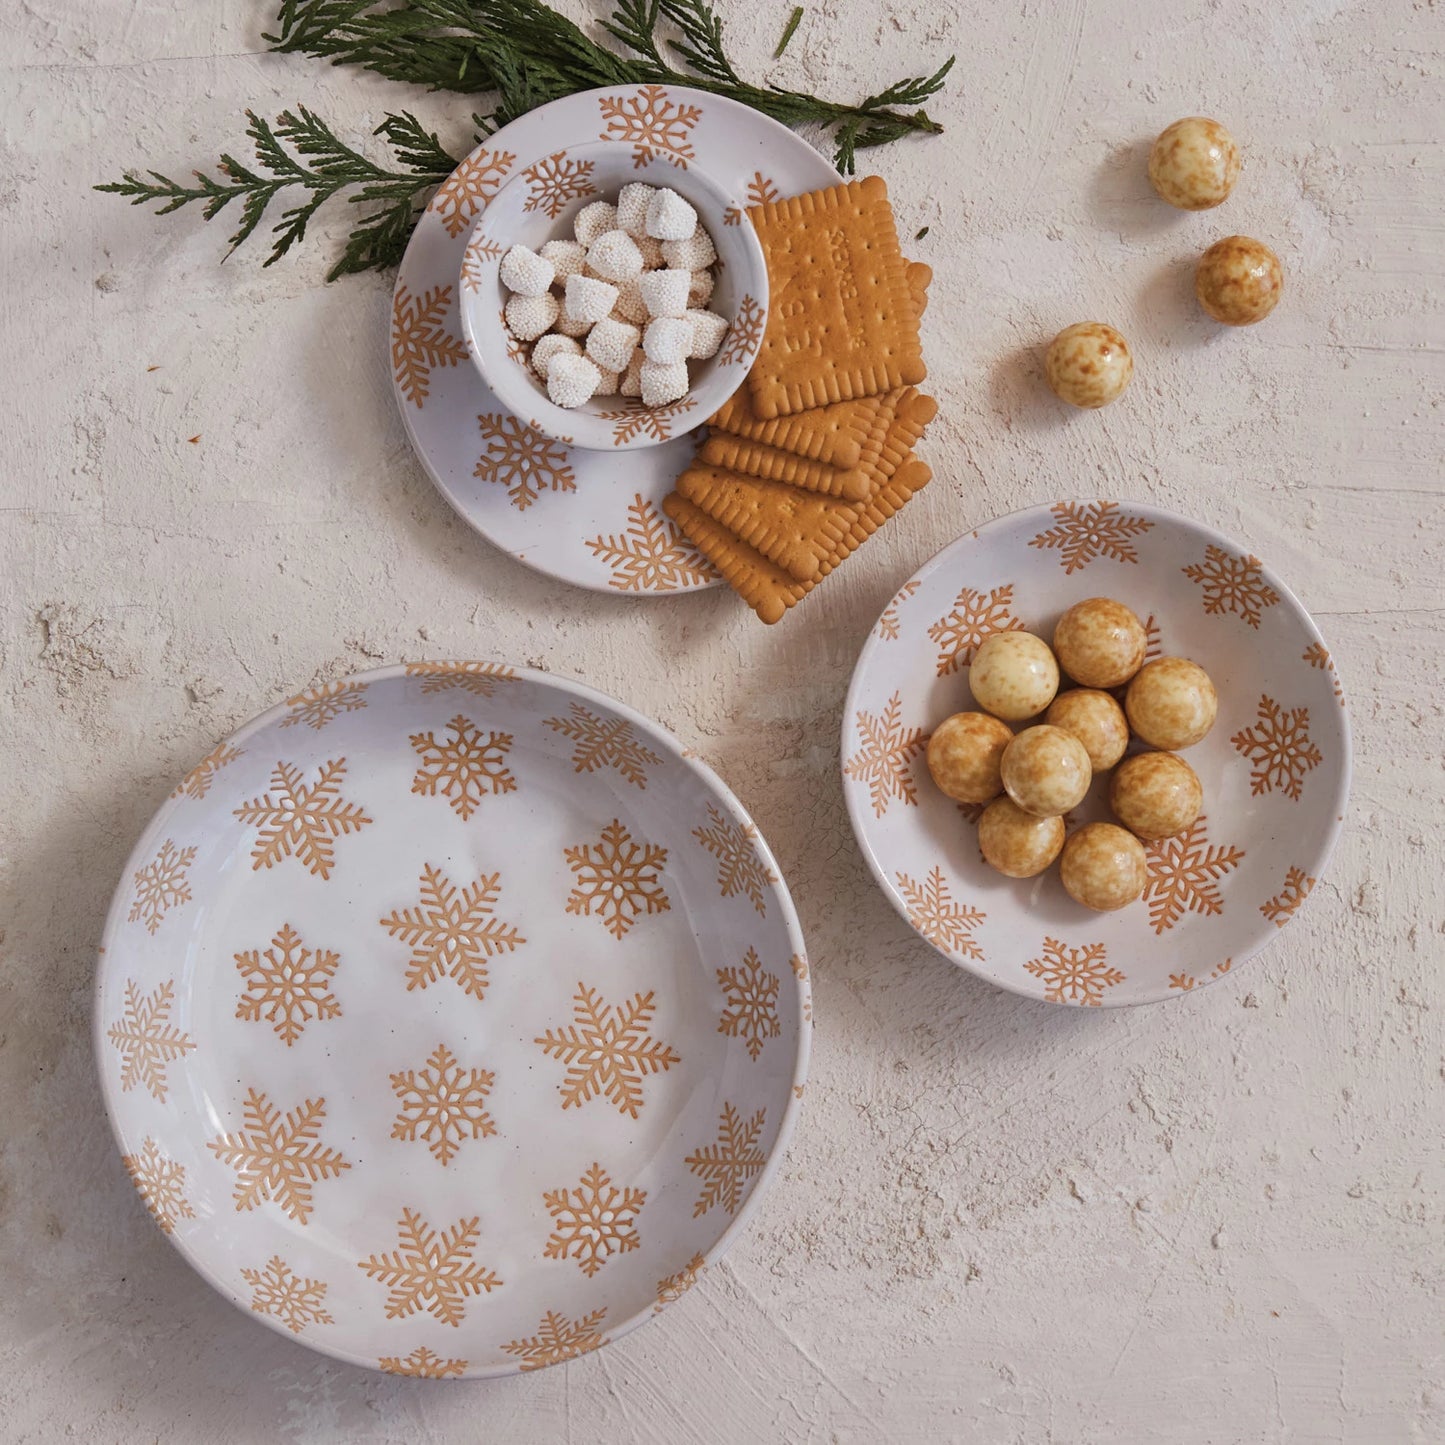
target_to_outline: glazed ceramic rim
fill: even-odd
[[[786,881],[768,843],[734,793],[712,767],[687,751],[669,730],[624,702],[578,681],[534,668],[480,659],[481,667],[505,667],[515,679],[554,689],[565,698],[611,710],[699,779],[735,824],[755,830],[752,836],[760,860],[775,880],[767,886],[779,906],[792,952],[807,961],[806,943]],[[169,792],[142,828],[122,870],[105,922],[92,987],[92,1046],[111,1137],[121,1156],[139,1147],[140,1139],[128,1140],[118,1117],[123,1105],[104,1068],[106,1038],[100,1005],[108,952],[126,917],[131,892],[128,879],[149,860],[144,846],[155,824],[180,808],[182,799]],[[793,1076],[780,1125],[767,1159],[750,1194],[704,1256],[706,1266],[716,1264],[750,1224],[769,1189],[779,1174],[799,1116],[810,1056],[812,1027],[807,1006],[811,997],[811,966],[805,976],[793,975],[798,1012]],[[279,1319],[252,1311],[247,1300],[213,1270],[197,1251],[173,1233],[164,1236],[201,1278],[249,1319],[262,1324],[289,1341],[341,1361],[377,1372],[376,1357],[359,1355],[329,1346],[321,1339],[298,1340]],[[222,741],[239,744],[289,714],[288,703],[281,701],[249,720]],[[336,682],[365,685],[407,678],[406,662],[350,674]],[[603,1349],[660,1315],[651,1302],[608,1332]],[[508,1377],[523,1372],[520,1360],[471,1371],[464,1381]]]
[[[473,323],[479,314],[493,315],[491,299],[459,300],[460,323],[471,361],[485,385],[507,412],[553,440],[590,452],[644,451],[674,439],[641,433],[622,445],[612,440],[613,425],[580,408],[571,410],[556,405],[531,373],[529,365],[514,358],[500,336],[479,336]],[[767,263],[752,225],[728,227],[723,213],[735,202],[707,168],[693,161],[685,171],[668,166],[665,171],[680,178],[680,184],[669,184],[698,211],[699,223],[722,256],[723,245],[735,242],[747,258],[746,270],[734,287],[761,307],[765,325],[770,299]],[[700,381],[690,383],[687,394],[705,418],[719,411],[745,381],[751,365],[724,366],[715,356],[699,363]],[[520,169],[510,176],[476,217],[467,235],[464,258],[478,236],[489,235],[488,217],[509,190],[531,187],[525,172]],[[559,153],[580,158],[614,152],[627,159],[627,173],[634,173],[632,142],[595,139],[561,147]],[[565,239],[565,222],[551,240]],[[505,238],[491,234],[492,242],[505,247]],[[505,294],[499,275],[496,286]]]
[[[854,838],[876,883],[911,931],[948,962],[1001,989],[1039,1003],[1045,1002],[1019,979],[993,976],[967,959],[946,952],[924,936],[911,922],[908,907],[872,847],[860,790],[849,787],[843,777],[843,793]],[[1095,498],[1064,498],[1057,501],[1013,510],[955,537],[899,585],[923,580],[993,533],[1032,517],[1048,526],[1059,506],[1086,507],[1097,505]],[[1337,773],[1332,820],[1318,845],[1313,865],[1314,878],[1323,879],[1343,829],[1352,779],[1353,744],[1348,708],[1341,706],[1342,761]],[[1253,551],[1205,522],[1148,502],[1119,498],[1110,500],[1134,514],[1196,529],[1209,542],[1236,555]],[[879,613],[859,653],[849,685],[840,728],[840,770],[850,747],[849,724],[859,706],[867,668],[883,641],[878,631]],[[1324,647],[1324,639],[1312,616],[1285,582],[1267,564],[1260,563],[1261,576],[1291,610],[1312,642]],[[1166,986],[1133,997],[1113,999],[1106,992],[1100,1001],[1104,1008],[1125,1008],[1162,1002],[1200,991],[1174,989]],[[1283,930],[1261,928],[1257,941],[1234,958],[1232,972],[1267,949]]]

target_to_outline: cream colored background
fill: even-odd
[[[914,252],[937,270],[926,340],[943,414],[927,445],[935,486],[785,625],[765,631],[726,594],[639,603],[559,588],[493,552],[451,516],[409,455],[392,400],[384,342],[388,278],[319,285],[331,247],[319,243],[264,273],[252,247],[221,268],[225,222],[152,218],[87,188],[138,161],[178,174],[241,142],[241,109],[310,102],[346,135],[363,136],[388,105],[411,104],[455,139],[471,106],[260,53],[263,4],[18,0],[0,12],[0,345],[4,356],[0,837],[0,1436],[9,1441],[442,1441],[1422,1441],[1442,1439],[1442,733],[1445,176],[1445,7],[1432,0],[966,2],[814,0],[783,64],[766,60],[789,6],[726,4],[748,72],[846,95],[961,52],[940,116],[949,134],[876,153]],[[290,690],[379,661],[435,654],[505,657],[581,677],[656,715],[722,769],[779,853],[811,940],[819,1022],[809,1103],[784,1173],[749,1237],[667,1321],[566,1369],[497,1384],[428,1386],[339,1367],[270,1334],[207,1290],[152,1227],[110,1147],[89,1057],[89,989],[103,910],[131,841],[180,770],[232,727]],[[1266,957],[1198,996],[1139,1012],[1054,1011],[976,984],[918,944],[868,881],[843,817],[836,759],[840,705],[856,648],[898,582],[955,533],[1002,511],[1071,494],[1149,497],[1247,538],[1298,590],[1337,653],[1357,731],[1356,783],[1348,834],[1308,909]],[[1236,198],[1214,215],[1170,213],[1146,190],[1146,142],[1172,118],[1203,110],[1232,125],[1248,157]],[[1195,314],[1188,271],[1203,244],[1234,229],[1271,241],[1288,270],[1285,303],[1258,331],[1225,335]],[[1062,323],[1097,315],[1137,345],[1135,387],[1105,415],[1065,416],[1040,386],[1038,348]]]

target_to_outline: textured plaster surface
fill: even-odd
[[[241,142],[242,110],[307,101],[356,138],[400,101],[459,139],[471,107],[262,52],[262,7],[238,0],[17,0],[0,11],[0,459],[0,1437],[7,1441],[1147,1441],[1435,1442],[1445,1437],[1442,1302],[1445,891],[1441,869],[1445,391],[1445,7],[1432,0],[1204,0],[814,1],[783,63],[767,58],[789,6],[725,4],[748,72],[846,95],[960,52],[939,116],[949,134],[876,154],[914,252],[937,272],[925,338],[942,415],[926,446],[936,484],[783,627],[764,631],[725,593],[641,603],[567,590],[494,553],[448,512],[409,453],[391,396],[383,336],[389,278],[321,285],[327,238],[265,272],[252,250],[220,266],[224,222],[159,221],[88,189],[136,161],[178,174]],[[582,678],[656,715],[718,766],[759,820],[794,889],[815,962],[818,1026],[807,1108],[781,1177],[746,1240],[664,1321],[572,1366],[502,1383],[430,1386],[337,1366],[270,1333],[211,1293],[152,1228],[106,1132],[89,1052],[89,993],[104,908],[132,840],[181,770],[239,722],[312,680],[414,655],[501,656]],[[1349,824],[1328,879],[1268,955],[1197,996],[1144,1011],[1062,1011],[998,992],[953,970],[912,937],[869,881],[845,821],[835,757],[842,699],[856,649],[899,581],[955,534],[1005,510],[1077,494],[1153,498],[1244,537],[1296,587],[1334,648],[1353,707],[1358,762]],[[1223,211],[1183,216],[1154,201],[1144,175],[1148,139],[1173,118],[1198,111],[1225,119],[1245,147],[1245,177]],[[1225,334],[1196,313],[1188,278],[1200,248],[1232,230],[1269,240],[1288,272],[1284,304],[1256,331]],[[1041,387],[1040,347],[1063,323],[1107,318],[1135,343],[1138,376],[1125,402],[1097,416],[1065,415]]]

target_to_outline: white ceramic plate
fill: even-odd
[[[236,1304],[309,1346],[354,1363],[426,1376],[497,1375],[558,1362],[624,1334],[681,1295],[736,1236],[779,1163],[802,1093],[812,1011],[797,917],[768,849],[726,787],[657,726],[612,700],[565,680],[486,663],[431,663],[381,670],[303,693],[246,726],[190,771],[138,842],[107,920],[97,985],[96,1044],[104,1092],[126,1165],[153,1215],[190,1263]]]
[[[1001,987],[1055,1003],[1115,1006],[1162,1000],[1217,980],[1267,944],[1293,916],[1323,872],[1343,821],[1350,776],[1350,731],[1336,670],[1313,620],[1283,583],[1239,544],[1199,524],[1143,503],[1065,502],[1004,517],[954,541],[902,586],[861,651],[845,708],[842,742],[844,789],[855,834],[879,885],[910,924],[950,960]],[[1143,900],[1113,914],[1093,914],[1067,897],[1054,865],[1036,880],[1007,880],[982,862],[973,825],[978,809],[960,808],[932,785],[923,756],[928,734],[947,715],[973,707],[966,680],[974,648],[992,630],[1021,626],[1050,640],[1058,616],[1076,601],[1099,595],[1117,598],[1148,621],[1151,655],[1184,655],[1204,665],[1217,686],[1220,712],[1209,736],[1185,754],[1205,786],[1205,814],[1189,833],[1148,846],[1149,882]],[[1109,818],[1102,778],[1073,817],[1080,822]]]
[[[503,408],[470,363],[461,328],[458,293],[468,230],[506,179],[570,146],[599,139],[634,141],[643,165],[659,159],[679,168],[695,162],[715,181],[734,190],[738,207],[835,184],[839,175],[823,157],[781,124],[734,102],[686,88],[622,87],[582,93],[536,109],[489,137],[437,192],[413,235],[397,279],[391,322],[391,353],[398,400],[414,449],[439,489],[461,516],[490,542],[538,571],[593,590],[649,595],[694,591],[718,585],[721,579],[661,512],[661,501],[694,454],[695,436],[678,428],[706,420],[685,411],[659,419],[674,432],[673,439],[646,450],[612,454],[573,448],[542,436]],[[647,178],[654,181],[670,167],[651,163]]]

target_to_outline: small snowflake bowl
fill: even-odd
[[[351,1363],[429,1378],[500,1375],[539,1368],[597,1348],[662,1312],[699,1280],[746,1224],[776,1173],[802,1097],[812,1011],[798,919],[768,848],[723,783],[658,726],[618,702],[572,682],[498,664],[454,661],[393,667],[314,688],[265,713],[218,746],[188,773],[138,841],[107,920],[97,978],[95,1044],[103,1091],[125,1167],[158,1225],[215,1289],[287,1337]]]
[[[746,203],[731,195],[692,160],[679,166],[666,150],[653,152],[643,161],[635,143],[599,141],[556,150],[515,171],[476,220],[464,252],[460,291],[462,328],[470,355],[486,384],[506,408],[537,431],[574,446],[600,452],[651,447],[707,420],[732,396],[747,374],[765,326],[769,295],[766,262],[754,230],[742,213]],[[513,244],[537,250],[550,239],[572,239],[576,213],[596,200],[615,201],[623,185],[634,181],[675,190],[694,207],[717,252],[716,283],[708,308],[727,320],[730,328],[714,358],[688,363],[692,387],[681,401],[649,409],[637,398],[598,395],[574,410],[556,406],[503,324],[502,311],[509,296],[499,277],[501,259]],[[651,415],[659,425],[637,424]]]
[[[951,961],[996,985],[1036,999],[1085,1006],[1118,1006],[1164,1000],[1218,980],[1268,944],[1292,918],[1323,874],[1343,823],[1351,770],[1350,730],[1339,679],[1320,633],[1292,592],[1244,546],[1194,521],[1142,503],[1064,502],[1003,517],[956,540],[930,560],[896,594],[861,650],[845,707],[841,746],[845,800],[859,845],[884,894],[915,930]],[[1092,913],[1066,895],[1055,864],[1035,879],[1008,880],[982,861],[974,825],[981,809],[957,805],[934,786],[923,757],[928,735],[945,717],[975,707],[968,689],[969,664],[983,636],[1019,626],[1050,641],[1058,618],[1072,604],[1095,595],[1116,598],[1147,620],[1148,656],[1181,655],[1202,664],[1218,688],[1218,717],[1206,739],[1183,754],[1202,779],[1205,812],[1187,833],[1146,846],[1149,880],[1142,900],[1114,913]],[[1106,777],[1099,777],[1069,823],[1109,820]]]

